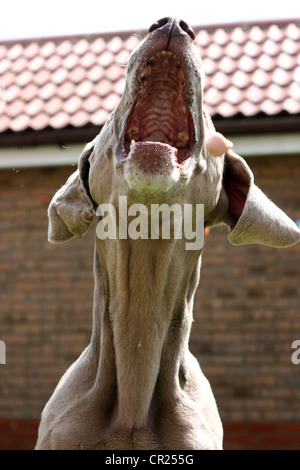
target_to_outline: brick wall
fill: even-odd
[[[291,360],[291,343],[300,337],[300,261],[299,246],[286,249],[275,249],[257,246],[232,247],[226,238],[227,228],[220,227],[212,230],[206,239],[201,275],[201,281],[195,301],[195,317],[190,344],[213,388],[225,428],[225,448],[300,448],[300,365],[294,365]],[[36,438],[36,429],[41,411],[60,377],[88,343],[91,331],[93,290],[93,227],[83,240],[55,246],[47,243],[47,209],[50,198],[75,168],[4,170],[0,172],[0,339],[6,342],[6,365],[0,365],[0,448],[32,448]],[[293,220],[300,219],[300,156],[268,158],[264,157],[248,159],[258,184]]]

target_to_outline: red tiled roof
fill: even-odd
[[[125,76],[125,66],[131,51],[141,42],[137,34],[127,33],[25,40],[20,42],[0,42],[0,132],[19,132],[31,129],[39,131],[49,128],[60,129],[67,127],[101,126],[118,102],[123,91]],[[239,24],[194,28],[206,74],[204,98],[207,110],[213,117],[230,118],[235,116],[254,117],[262,113],[267,116],[274,116],[283,113],[294,115],[300,114],[300,19],[273,23]]]

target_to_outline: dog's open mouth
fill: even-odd
[[[144,68],[140,72],[138,78],[142,85],[141,92],[135,102],[128,116],[123,137],[118,148],[117,154],[119,159],[125,159],[134,147],[135,152],[141,151],[143,155],[151,157],[151,153],[159,153],[164,151],[173,156],[178,164],[182,164],[185,160],[191,156],[193,147],[195,143],[195,134],[192,114],[182,98],[182,93],[185,82],[184,73],[180,62],[173,52],[161,51],[152,56]]]

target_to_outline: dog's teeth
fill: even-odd
[[[182,110],[185,115],[187,115],[188,111],[186,106],[184,105],[182,105]]]
[[[134,139],[132,139],[131,142],[131,146],[132,146],[136,143]]]
[[[128,139],[132,140],[133,136],[138,134],[139,130],[140,129],[136,126],[132,125],[133,126],[130,126],[127,132],[127,135]]]
[[[189,135],[188,131],[183,131],[178,133],[178,137],[182,143],[182,144],[187,145],[189,141]]]
[[[151,66],[148,64],[142,71],[140,75],[140,78],[145,78],[146,76],[146,78],[150,75],[151,71]]]

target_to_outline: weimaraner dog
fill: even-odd
[[[109,236],[95,236],[93,331],[90,344],[62,378],[42,413],[36,449],[188,450],[221,449],[223,436],[222,425],[212,391],[196,360],[189,351],[188,344],[192,320],[193,299],[198,284],[202,247],[187,248],[188,236],[163,238],[161,222],[157,237]],[[126,197],[127,208],[137,204],[150,209],[164,204],[170,207],[175,203],[195,208],[200,204],[203,208],[203,224],[207,227],[222,223],[229,225],[229,241],[235,245],[258,243],[274,247],[288,247],[300,241],[300,231],[294,222],[262,193],[254,183],[253,174],[244,159],[234,153],[229,142],[215,130],[209,117],[203,108],[202,67],[194,41],[194,32],[184,21],[167,17],[151,25],[148,35],[132,53],[128,63],[125,91],[119,103],[94,141],[87,145],[80,157],[78,169],[55,195],[49,207],[49,240],[53,243],[62,243],[85,234],[95,213],[99,216],[99,224],[105,215],[98,207],[113,206],[118,216],[115,220],[119,229],[124,221],[129,222],[133,220],[129,213],[121,214]],[[193,208],[192,219],[196,223],[196,212]]]

